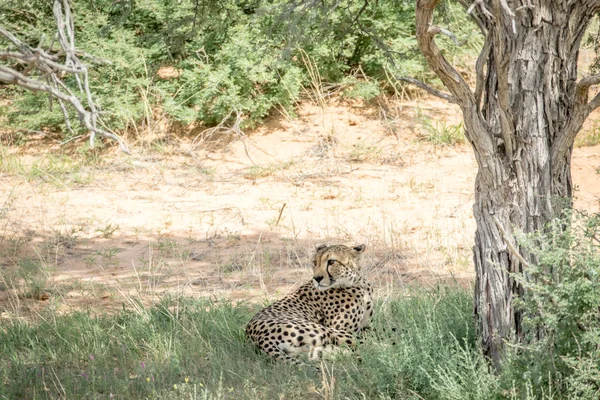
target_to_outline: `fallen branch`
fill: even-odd
[[[122,139],[115,134],[101,129],[94,125],[91,112],[85,110],[78,98],[72,95],[68,95],[62,92],[58,89],[49,85],[34,79],[29,78],[20,73],[0,65],[0,81],[9,84],[13,84],[34,92],[44,92],[49,94],[60,102],[66,102],[72,105],[79,115],[82,123],[92,132],[115,140],[119,143],[121,150],[129,154],[129,152]]]
[[[20,40],[10,32],[0,26],[0,37],[4,37],[12,44],[13,48],[0,51],[0,61],[9,61],[9,65],[0,65],[0,82],[21,87],[30,91],[47,93],[51,99],[57,100],[61,109],[67,128],[72,131],[66,105],[70,104],[76,111],[80,121],[90,132],[90,146],[94,146],[95,136],[100,135],[117,141],[122,151],[129,154],[127,147],[122,139],[114,133],[99,127],[100,121],[100,112],[94,101],[90,90],[87,66],[79,60],[78,54],[88,55],[75,49],[74,27],[73,18],[68,0],[54,0],[53,11],[57,27],[57,36],[61,51],[54,52],[40,48],[42,39],[38,48],[32,48]],[[66,74],[72,74],[76,80],[80,95],[84,97],[84,102],[63,82],[62,77]],[[16,69],[13,64],[25,65],[25,69]],[[37,73],[35,78],[32,73]]]

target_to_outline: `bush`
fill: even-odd
[[[288,60],[281,59],[272,43],[261,38],[261,33],[254,28],[237,26],[231,29],[231,37],[210,57],[191,57],[181,61],[177,65],[182,72],[178,79],[171,82],[160,82],[157,86],[160,90],[165,101],[165,110],[176,119],[188,123],[196,121],[211,125],[217,124],[233,111],[241,113],[247,117],[246,123],[252,123],[265,117],[272,108],[278,106],[290,108],[299,95],[304,76],[300,68]]]
[[[592,399],[597,399],[600,391],[600,215],[577,211],[571,211],[565,218],[554,220],[544,231],[523,237],[521,245],[537,258],[538,263],[528,268],[528,280],[520,276],[516,277],[525,289],[525,295],[516,302],[516,306],[523,315],[524,342],[513,347],[506,366],[504,379],[507,387],[512,386],[522,394],[528,392],[537,397]]]
[[[404,1],[364,3],[347,0],[339,2],[295,3],[284,0],[207,1],[189,0],[170,2],[159,0],[122,1],[102,0],[73,0],[77,46],[110,64],[88,57],[92,90],[105,113],[105,118],[114,129],[123,129],[142,120],[147,110],[162,109],[168,117],[185,123],[194,122],[212,126],[234,112],[242,115],[246,124],[254,124],[276,107],[291,108],[301,96],[302,88],[310,86],[311,77],[306,68],[301,52],[305,53],[317,69],[324,83],[344,83],[359,68],[370,79],[367,85],[356,84],[356,90],[348,90],[349,95],[370,98],[381,92],[377,86],[386,86],[390,76],[409,75],[428,80],[434,79],[422,60],[414,36],[414,1]],[[50,109],[47,97],[2,87],[0,97],[12,100],[0,110],[6,117],[6,124],[14,129],[31,130],[47,129],[66,132],[58,106]],[[47,47],[55,30],[50,2],[43,0],[6,0],[0,10],[0,20],[7,22],[5,27],[35,48],[43,34],[47,38],[41,47]],[[453,31],[465,45],[458,47],[445,37],[439,39],[442,50],[461,57],[481,45],[481,37],[460,6],[449,0],[440,7],[438,22]],[[169,79],[162,79],[155,73],[163,66],[175,68],[179,73]],[[8,44],[0,39],[0,45]]]

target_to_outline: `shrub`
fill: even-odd
[[[538,262],[527,270],[528,280],[520,276],[516,277],[525,289],[525,295],[515,303],[524,316],[523,321],[524,343],[513,347],[506,366],[504,379],[511,382],[519,392],[541,397],[597,399],[600,392],[600,263],[600,215],[579,211],[572,211],[564,218],[554,220],[544,231],[522,237],[522,245],[537,258]]]
[[[123,1],[97,0],[73,0],[77,46],[98,58],[84,58],[90,65],[91,88],[111,127],[118,130],[139,122],[150,109],[161,108],[170,119],[214,125],[233,113],[243,115],[245,124],[254,124],[276,107],[291,108],[301,96],[302,88],[310,85],[310,78],[300,52],[305,52],[313,62],[325,83],[343,83],[354,70],[361,69],[369,79],[369,84],[354,84],[348,95],[370,98],[377,95],[389,76],[408,75],[433,80],[420,55],[414,36],[414,1],[406,1],[364,3],[345,0],[340,2],[294,3],[285,0],[211,1],[185,0],[174,2],[155,0]],[[58,107],[50,109],[48,97],[1,87],[0,97],[12,101],[1,106],[0,113],[5,114],[6,124],[14,129],[66,131]],[[37,46],[41,37],[47,37],[42,47],[49,45],[54,34],[54,23],[50,2],[42,0],[6,0],[0,10],[0,19],[7,22],[6,27],[31,46]],[[457,3],[448,0],[440,9],[440,23],[452,30],[464,45],[459,47],[446,38],[440,38],[441,49],[461,57],[481,45],[481,37]],[[155,73],[163,66],[175,67],[180,75],[162,81]]]

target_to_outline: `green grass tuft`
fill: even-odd
[[[422,136],[423,140],[427,141],[437,146],[451,146],[465,143],[465,137],[462,122],[455,125],[450,125],[443,121],[441,122],[433,120],[427,117],[422,117],[420,122],[424,132]]]
[[[445,288],[430,292],[420,292],[411,297],[389,299],[378,303],[373,332],[367,334],[355,353],[338,356],[325,364],[324,373],[320,375],[308,368],[278,364],[259,353],[244,338],[243,327],[258,307],[188,298],[165,299],[153,307],[133,311],[125,309],[113,315],[96,316],[83,312],[60,316],[49,312],[33,323],[16,320],[3,324],[0,333],[0,398],[111,398],[185,398],[288,399],[323,398],[491,398],[497,391],[496,381],[487,372],[484,360],[477,351],[472,326],[472,297],[462,290]]]

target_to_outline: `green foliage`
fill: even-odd
[[[425,133],[421,136],[423,140],[430,142],[437,146],[450,146],[458,144],[463,144],[465,141],[465,135],[462,122],[455,125],[451,125],[443,121],[434,120],[428,117],[419,116],[419,121]]]
[[[485,360],[476,347],[472,316],[472,297],[461,290],[440,288],[431,292],[417,292],[407,299],[398,299],[382,304],[376,309],[374,325],[374,337],[368,337],[360,351],[361,363],[342,367],[350,374],[338,380],[352,383],[340,397],[355,398],[352,393],[364,393],[364,398],[481,399],[492,399],[498,391],[496,378],[488,373]]]
[[[552,398],[597,399],[600,392],[600,286],[600,215],[573,211],[564,218],[551,221],[546,230],[522,238],[522,245],[537,258],[538,262],[527,270],[529,280],[517,275],[525,290],[525,295],[514,303],[523,314],[524,342],[514,348],[505,369],[505,379],[513,382],[517,390],[523,393],[528,391],[536,396],[545,395]]]
[[[28,259],[24,259],[19,262],[19,266],[16,278],[22,280],[23,284],[22,286],[24,291],[22,294],[23,297],[30,297],[38,299],[43,293],[46,286],[47,278],[47,272],[45,267],[37,260]],[[15,283],[12,280],[11,283]]]
[[[93,179],[92,170],[85,166],[94,162],[92,157],[95,153],[84,145],[79,152],[83,156],[76,160],[67,155],[59,153],[51,154],[43,154],[34,159],[29,163],[23,163],[21,159],[8,151],[8,148],[0,145],[0,173],[3,173],[20,176],[27,181],[47,182],[61,188],[67,187],[71,185],[85,185],[90,183]]]
[[[593,121],[592,124],[592,128],[587,130],[582,130],[577,136],[575,141],[575,145],[579,147],[591,146],[595,146],[600,144],[600,127],[597,122]]]
[[[291,108],[310,84],[311,76],[300,52],[305,53],[317,69],[324,83],[346,83],[353,71],[362,70],[367,78],[366,82],[353,83],[347,95],[369,99],[378,95],[390,76],[411,75],[427,80],[434,79],[420,56],[414,36],[414,2],[405,0],[390,2],[316,2],[294,3],[287,0],[213,1],[185,0],[174,2],[158,0],[119,1],[103,0],[73,0],[77,46],[97,58],[83,57],[89,65],[92,91],[112,129],[124,129],[141,121],[148,110],[161,110],[170,118],[187,123],[194,122],[211,125],[240,115],[244,124],[254,124],[276,107]],[[0,106],[0,114],[5,114],[6,124],[14,129],[66,131],[60,110],[55,103],[51,109],[48,97],[8,88],[0,88],[0,98],[11,99],[10,103]],[[5,0],[0,8],[0,20],[7,21],[6,27],[35,48],[44,34],[43,48],[48,48],[55,31],[51,3],[45,0]],[[442,50],[459,58],[481,46],[481,37],[460,6],[451,0],[439,7],[437,22],[454,32],[463,45],[459,47],[446,38],[439,38]],[[166,66],[176,69],[177,74],[168,79],[156,73]],[[67,79],[67,84],[74,88],[73,79]]]
[[[129,123],[140,118],[144,109],[144,104],[140,100],[139,90],[150,83],[149,77],[145,74],[145,54],[148,50],[134,46],[135,32],[122,30],[115,36],[106,35],[103,30],[110,22],[108,16],[93,5],[94,2],[76,1],[73,5],[77,46],[87,53],[93,54],[95,58],[83,57],[84,62],[88,63],[91,70],[91,89],[101,109],[105,111],[104,117],[108,124],[115,129],[123,129]],[[46,48],[52,44],[52,49],[57,50],[56,41],[52,41],[56,31],[51,2],[40,0],[25,1],[21,0],[6,0],[0,9],[0,19],[8,22],[6,27],[30,46]],[[21,130],[46,130],[67,132],[60,108],[56,102],[51,103],[47,96],[14,89],[2,89],[0,93],[0,97],[11,99],[10,103],[0,106],[0,113],[5,113],[10,127]],[[64,82],[76,92],[76,83],[72,77],[67,77]],[[76,121],[75,113],[71,110],[72,121]],[[0,40],[0,45],[7,45],[6,41]],[[75,134],[84,132],[79,128]],[[40,42],[41,37],[46,39]]]
[[[484,360],[475,348],[471,314],[472,298],[462,290],[442,288],[431,292],[416,292],[410,297],[393,298],[377,304],[374,332],[367,335],[355,354],[340,355],[325,363],[327,379],[307,368],[276,363],[257,351],[244,339],[243,328],[257,307],[186,298],[166,299],[151,308],[136,307],[136,311],[123,310],[113,315],[97,316],[82,312],[59,316],[49,310],[35,324],[17,320],[3,323],[0,329],[0,382],[0,398],[61,397],[92,398],[162,398],[233,398],[244,399],[275,398],[298,399],[317,397],[328,390],[334,398],[364,398],[491,399],[498,393],[496,379],[488,373]]]
[[[344,79],[343,84],[348,85],[344,93],[347,97],[352,98],[360,98],[368,101],[375,98],[381,94],[381,90],[380,86],[377,81],[371,80],[359,80],[355,78]]]
[[[178,68],[182,71],[180,77],[172,82],[160,82],[158,85],[165,100],[166,111],[178,119],[185,122],[201,121],[206,124],[216,124],[234,111],[239,112],[248,117],[252,122],[265,116],[273,107],[280,106],[289,108],[294,100],[298,98],[304,77],[302,71],[288,60],[281,59],[276,48],[270,41],[264,40],[263,33],[249,26],[236,26],[231,29],[230,41],[224,43],[222,47],[216,50],[212,57],[190,57],[178,63]]]

